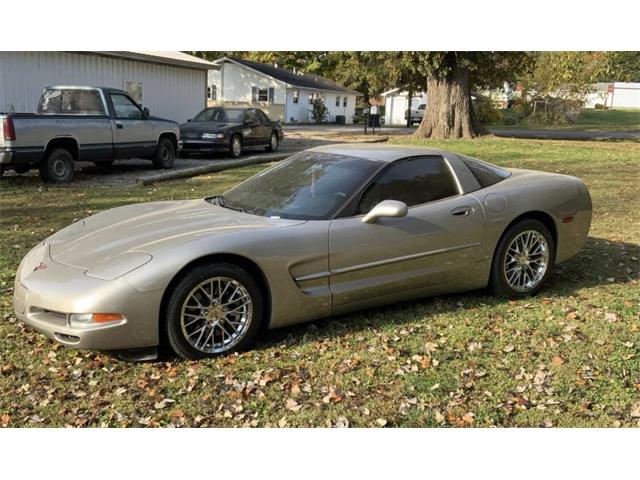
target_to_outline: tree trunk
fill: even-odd
[[[472,138],[488,132],[480,125],[473,110],[471,102],[469,70],[455,66],[446,78],[433,76],[428,78],[427,85],[428,100],[426,110],[422,121],[414,135],[419,138],[433,138],[437,139],[458,138]]]
[[[411,128],[412,124],[411,119],[411,112],[412,102],[413,92],[411,88],[409,88],[408,91],[408,97],[407,95],[408,101],[408,106],[406,124],[406,128]]]

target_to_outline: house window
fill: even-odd
[[[313,104],[319,97],[319,94],[317,93],[310,93],[309,96],[309,104]]]
[[[338,107],[340,106],[340,96],[337,96],[336,99],[335,106]]]
[[[343,107],[347,107],[347,96],[344,96],[343,99]]]
[[[209,85],[207,91],[207,98],[210,100],[217,100],[217,86],[215,85]]]
[[[252,87],[252,103],[265,102],[274,103],[274,97],[275,93],[274,88],[264,88]]]
[[[300,103],[299,102],[299,91],[293,91],[293,93],[292,100],[294,104]]]

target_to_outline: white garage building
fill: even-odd
[[[86,85],[118,88],[127,91],[136,101],[149,109],[152,115],[180,122],[184,122],[206,106],[207,73],[212,63],[181,52],[97,52],[0,52],[0,112],[35,112],[43,88],[52,85]]]
[[[395,88],[380,94],[384,98],[385,106],[385,125],[394,126],[406,125],[406,112],[408,108],[408,92],[400,88]],[[426,92],[417,92],[413,94],[411,101],[411,110],[419,109],[420,105],[426,105],[427,101],[427,96]]]

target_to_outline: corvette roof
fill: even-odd
[[[352,143],[347,143],[343,144],[332,144],[313,148],[308,151],[311,151],[363,158],[386,162],[390,162],[411,156],[424,155],[436,155],[445,156],[448,152],[437,149],[421,147],[391,145],[377,144]]]

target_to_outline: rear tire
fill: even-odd
[[[176,354],[185,359],[194,359],[209,358],[244,350],[250,347],[260,330],[264,309],[263,297],[257,283],[247,271],[233,264],[220,262],[196,267],[187,273],[175,286],[171,292],[164,320],[165,332],[169,344]]]
[[[243,146],[242,137],[236,134],[232,137],[230,141],[229,152],[232,158],[241,158],[243,150]]]
[[[271,135],[269,144],[266,148],[266,151],[271,152],[276,152],[279,146],[279,140],[278,135],[276,131],[273,131]]]
[[[544,286],[553,267],[556,249],[552,234],[542,222],[532,219],[525,219],[512,226],[504,233],[497,246],[492,265],[490,284],[492,291],[499,296],[509,298],[524,298],[535,294]]]
[[[47,157],[42,162],[40,166],[40,175],[43,181],[45,182],[62,184],[71,182],[74,174],[75,164],[73,157],[69,151],[63,148],[59,148],[51,151]]]
[[[165,138],[160,138],[157,146],[156,151],[152,160],[155,167],[159,169],[170,169],[173,165],[174,160],[175,156],[175,150],[173,144],[169,139]]]

